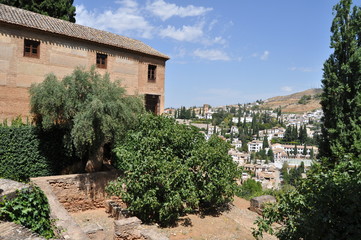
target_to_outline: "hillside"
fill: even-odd
[[[311,89],[285,96],[279,96],[270,98],[264,101],[264,103],[260,106],[267,108],[275,109],[281,106],[283,114],[284,113],[302,113],[315,110],[321,108],[319,94],[322,93],[322,89]],[[311,100],[306,100],[304,104],[300,104],[299,102],[302,98],[304,96],[311,96]]]

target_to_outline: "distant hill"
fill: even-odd
[[[283,113],[302,113],[315,110],[321,108],[320,101],[320,94],[322,93],[322,89],[311,89],[285,96],[279,96],[270,98],[264,101],[264,103],[260,106],[267,108],[275,109],[281,106]]]

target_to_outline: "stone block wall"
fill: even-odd
[[[119,175],[117,171],[110,171],[106,172],[101,172],[89,174],[77,174],[57,176],[49,177],[48,182],[52,189],[58,200],[65,208],[69,212],[75,212],[82,211],[104,207],[104,202],[107,195],[105,191],[105,188],[109,181],[115,180]]]

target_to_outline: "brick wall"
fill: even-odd
[[[75,212],[82,211],[104,207],[104,201],[106,198],[105,188],[109,181],[115,180],[119,174],[115,171],[110,171],[108,172],[102,172],[87,174],[77,174],[48,177],[49,178],[47,181],[52,187],[53,192],[56,196],[59,201],[65,208],[69,212]]]
[[[46,75],[52,72],[60,79],[65,76],[70,74],[76,66],[82,66],[87,69],[96,64],[96,52],[107,54],[107,69],[102,69],[98,68],[97,71],[102,74],[109,72],[112,80],[118,79],[121,80],[121,85],[126,88],[128,94],[151,94],[160,96],[160,109],[162,114],[164,107],[164,84],[165,60],[158,58],[117,48],[53,34],[6,24],[0,22],[0,121],[6,118],[12,118],[20,115],[25,116],[29,114],[29,98],[28,89],[32,83],[39,83],[43,81]],[[40,41],[40,58],[24,57],[24,39],[29,39]],[[156,82],[148,82],[148,64],[157,65]]]

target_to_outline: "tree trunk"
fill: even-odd
[[[96,172],[101,170],[103,163],[103,157],[104,149],[104,145],[100,145],[99,147],[95,149],[90,152],[89,158],[87,162],[85,167],[85,171],[89,173],[92,172]]]

